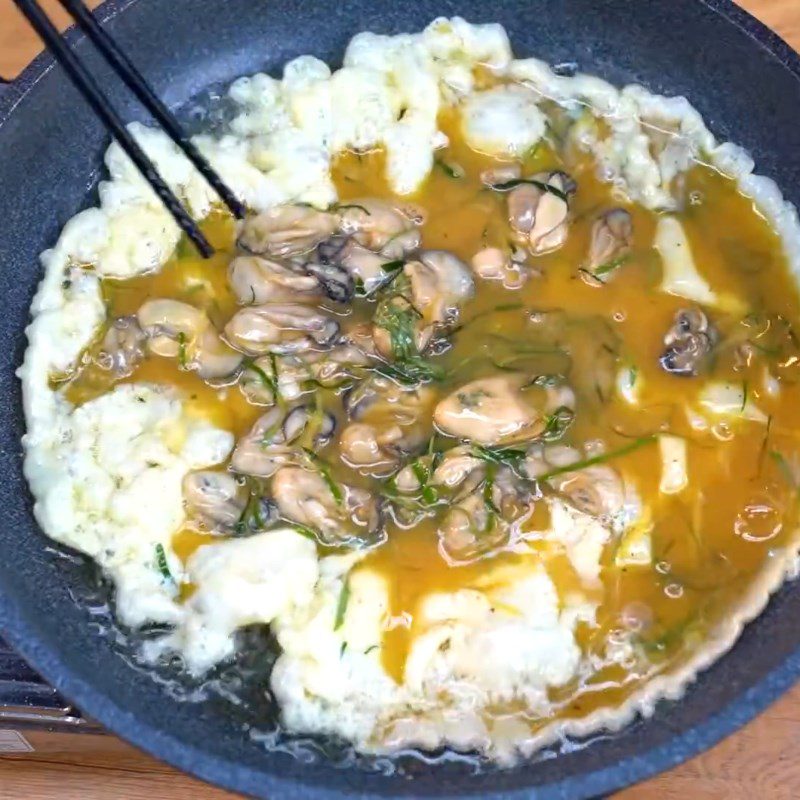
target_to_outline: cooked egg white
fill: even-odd
[[[93,557],[117,584],[116,607],[122,623],[135,626],[150,622],[176,621],[181,614],[176,602],[181,576],[180,562],[172,554],[170,539],[183,520],[181,482],[186,472],[224,460],[233,445],[232,435],[185,416],[179,399],[173,392],[161,386],[123,385],[69,413],[64,408],[47,431],[38,428],[26,434],[26,473],[37,501],[33,510],[41,526],[52,537]],[[159,547],[163,552],[169,575],[158,565]]]
[[[388,587],[383,576],[359,567],[353,558],[331,557],[320,561],[320,578],[312,602],[277,618],[275,628],[283,652],[272,673],[271,686],[281,706],[283,722],[291,729],[344,735],[363,750],[377,752],[412,746],[434,749],[447,743],[456,748],[488,750],[498,759],[511,760],[518,742],[508,736],[509,719],[492,714],[492,707],[517,701],[535,713],[546,714],[550,707],[548,688],[566,685],[575,675],[582,657],[574,636],[577,623],[593,619],[596,606],[587,593],[561,598],[545,564],[534,558],[518,567],[489,567],[475,588],[429,594],[411,619],[413,637],[400,684],[386,672],[382,660],[383,631],[400,621],[389,619]],[[611,534],[591,519],[569,508],[562,519],[577,523],[566,530],[560,522],[550,534],[554,543],[563,545],[552,552],[566,552],[578,573],[592,585],[597,577],[602,544]],[[343,619],[335,626],[346,581],[348,597]],[[520,736],[527,726],[520,722],[513,730]],[[554,514],[567,507],[554,502]]]
[[[234,634],[239,627],[251,624],[270,624],[277,616],[289,613],[295,607],[306,608],[311,601],[318,574],[316,547],[312,541],[291,529],[276,529],[247,538],[226,540],[200,547],[187,562],[185,580],[196,588],[182,609],[181,617],[174,632],[168,636],[147,645],[147,655],[152,658],[166,651],[181,652],[194,673],[201,674],[233,654]]]
[[[520,158],[540,141],[545,132],[545,119],[537,104],[537,96],[533,91],[521,86],[502,86],[480,92],[476,92],[467,97],[460,111],[465,141],[475,150],[499,157]]]

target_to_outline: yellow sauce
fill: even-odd
[[[614,462],[655,514],[654,559],[670,565],[667,575],[644,567],[614,568],[612,547],[605,555],[605,601],[598,616],[599,628],[583,635],[583,646],[601,645],[610,629],[618,626],[620,610],[634,601],[646,604],[653,612],[654,624],[647,636],[653,658],[659,661],[678,650],[690,622],[702,632],[740,595],[743,586],[756,572],[771,548],[779,547],[796,525],[796,493],[767,452],[779,452],[790,460],[800,444],[800,389],[784,381],[778,401],[764,395],[755,369],[750,376],[718,364],[714,380],[748,381],[748,397],[771,418],[769,441],[763,424],[743,422],[730,442],[722,443],[691,431],[681,408],[694,403],[706,381],[670,376],[659,367],[664,335],[677,311],[692,303],[657,291],[661,266],[652,245],[657,216],[635,204],[624,205],[632,215],[635,234],[632,257],[602,288],[582,281],[578,268],[585,262],[592,222],[599,211],[620,205],[607,185],[596,179],[594,163],[588,158],[570,172],[580,186],[572,204],[574,218],[566,245],[534,260],[543,275],[510,292],[493,282],[482,282],[467,314],[473,315],[513,301],[532,309],[563,308],[582,315],[603,315],[622,341],[624,362],[634,365],[646,389],[639,410],[617,399],[591,414],[581,405],[568,440],[578,442],[601,437],[612,450],[631,441],[614,433],[613,427],[639,437],[665,419],[673,433],[688,437],[689,489],[671,498],[658,493],[661,466],[657,447],[645,447]],[[699,268],[713,290],[745,298],[751,310],[769,310],[796,321],[799,301],[776,234],[732,181],[700,165],[687,175],[687,191],[698,192],[703,201],[680,215]],[[504,198],[481,185],[479,172],[498,163],[465,147],[452,121],[444,121],[452,145],[441,159],[464,168],[465,176],[456,180],[437,167],[415,200],[429,215],[422,234],[425,247],[449,249],[466,260],[484,246],[505,246]],[[437,553],[434,525],[427,529],[389,531],[389,543],[369,558],[367,565],[384,571],[393,586],[392,614],[413,614],[420,599],[432,591],[469,587],[484,565],[451,568]],[[337,161],[336,181],[341,201],[366,196],[392,197],[382,177],[381,155],[347,155]],[[748,541],[735,533],[735,522],[747,503],[765,494],[786,507],[781,532],[763,543]],[[607,688],[625,678],[621,669],[609,669],[591,681],[605,686],[602,692],[574,692],[572,710],[577,715],[620,700],[638,684]],[[412,632],[400,626],[385,635],[383,656],[386,669],[400,680]],[[497,332],[512,340],[529,336],[522,314],[495,315]],[[459,336],[449,362],[481,345],[468,327]],[[541,150],[525,173],[560,167],[556,158]],[[742,272],[730,257],[736,251],[757,263],[752,272]],[[554,574],[561,596],[568,586]]]
[[[660,261],[652,247],[657,215],[634,204],[624,205],[633,216],[634,242],[630,259],[601,287],[581,278],[596,213],[620,205],[610,186],[599,181],[591,158],[579,156],[567,168],[578,184],[568,241],[561,249],[531,261],[538,272],[521,289],[506,291],[498,282],[477,280],[477,295],[462,311],[462,319],[484,314],[481,323],[461,329],[440,362],[449,368],[480,349],[489,333],[524,342],[531,333],[524,311],[490,314],[499,304],[520,303],[526,309],[560,309],[583,318],[600,316],[605,324],[572,341],[574,369],[593,367],[599,331],[618,342],[618,364],[633,367],[644,388],[638,409],[614,395],[601,397],[580,393],[576,420],[565,440],[572,444],[600,438],[610,451],[665,428],[688,439],[689,487],[678,495],[659,495],[660,461],[657,445],[642,447],[613,462],[626,480],[631,481],[654,518],[652,566],[615,567],[613,542],[603,555],[603,597],[596,628],[578,627],[579,642],[587,651],[602,647],[608,632],[620,626],[620,611],[634,601],[649,607],[654,623],[641,637],[656,670],[686,655],[715,621],[725,614],[773,549],[785,545],[797,522],[797,488],[785,470],[800,454],[800,388],[787,365],[777,398],[764,393],[762,375],[769,356],[759,354],[750,370],[736,370],[730,359],[716,363],[712,377],[746,387],[748,399],[769,416],[769,424],[741,421],[728,442],[691,430],[683,406],[695,406],[707,378],[680,378],[665,373],[659,366],[663,337],[677,311],[692,304],[659,291]],[[700,164],[686,175],[687,188],[699,200],[678,215],[690,240],[696,263],[713,291],[732,294],[746,302],[749,311],[778,313],[793,321],[800,319],[797,290],[789,275],[778,237],[734,183]],[[412,201],[424,207],[423,246],[450,250],[467,262],[482,247],[508,245],[504,195],[484,187],[479,172],[499,162],[470,150],[462,141],[452,118],[441,123],[452,144],[436,157],[446,165],[455,163],[466,173],[457,179],[439,165]],[[407,531],[389,524],[387,542],[369,555],[360,567],[378,570],[389,580],[391,617],[409,620],[386,631],[381,655],[387,671],[400,682],[420,600],[431,592],[473,586],[487,568],[485,559],[466,566],[451,566],[439,555],[435,521],[428,520]],[[235,238],[232,222],[221,214],[204,221],[203,228],[220,253],[208,261],[200,260],[185,241],[161,272],[124,282],[107,281],[104,287],[110,317],[133,313],[148,297],[172,297],[200,306],[220,329],[237,307],[225,280]],[[265,409],[250,405],[236,386],[215,390],[168,359],[150,357],[127,380],[170,384],[182,390],[191,411],[240,436]],[[615,665],[552,695],[563,704],[563,715],[578,715],[622,700],[645,678]],[[377,152],[364,155],[346,154],[335,160],[334,177],[341,203],[363,197],[393,198],[383,177],[383,154]],[[91,364],[91,352],[84,367],[66,386],[66,397],[78,404],[111,388],[106,375]],[[174,548],[183,560],[213,536],[186,528],[175,535]],[[565,558],[554,558],[548,566],[562,596],[577,585],[577,577]],[[525,173],[565,167],[550,149],[542,146],[525,165]],[[343,483],[371,485],[340,463],[334,444],[323,454]],[[512,563],[537,562],[535,541],[530,548],[502,553],[492,560]],[[541,503],[525,526],[528,531],[547,529],[547,508]],[[724,335],[740,320],[708,311]],[[468,381],[468,365],[445,385]],[[325,405],[336,400],[331,393],[321,391]],[[741,519],[751,516],[746,536]]]

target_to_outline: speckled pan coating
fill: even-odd
[[[301,763],[281,753],[270,754],[246,735],[241,722],[214,703],[180,705],[142,672],[134,670],[108,636],[98,634],[85,603],[72,599],[88,595],[88,570],[56,553],[31,518],[31,501],[21,470],[20,437],[23,431],[20,390],[13,373],[22,356],[29,304],[40,275],[36,254],[53,242],[62,224],[87,202],[107,137],[49,57],[40,57],[11,85],[0,85],[0,285],[4,300],[0,328],[0,496],[0,630],[50,681],[106,727],[156,756],[209,781],[262,798],[309,798],[470,795],[497,798],[580,798],[601,795],[669,767],[697,753],[745,723],[800,676],[800,584],[786,585],[728,655],[700,677],[681,703],[664,703],[652,719],[565,755],[508,771],[475,776],[465,765],[417,766],[402,778]],[[570,61],[617,84],[640,82],[652,91],[687,95],[719,138],[735,141],[751,151],[760,173],[777,179],[787,198],[800,206],[800,59],[784,42],[727,0],[562,0],[507,0],[489,4],[466,0],[418,0],[412,3],[348,0],[333,3],[298,0],[109,0],[98,13],[171,106],[179,105],[205,88],[263,68],[274,70],[292,57],[308,52],[336,64],[349,37],[363,29],[389,33],[420,29],[435,16],[459,14],[472,22],[500,22],[508,29],[517,55],[533,54],[556,63]],[[129,97],[115,86],[110,95],[127,120],[143,118]],[[74,31],[67,36],[82,54],[91,51]]]

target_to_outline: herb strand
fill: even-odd
[[[444,377],[444,370],[440,366],[432,364],[419,353],[416,343],[416,321],[421,318],[421,314],[405,296],[400,293],[381,301],[374,315],[374,324],[388,333],[394,362],[381,364],[373,369],[379,374],[405,384],[415,384],[427,381],[441,381]]]
[[[351,594],[348,575],[344,580],[337,603],[335,614],[333,631],[335,631],[342,627],[344,621]]]
[[[762,441],[759,454],[758,467],[757,477],[761,475],[763,469],[764,459],[767,452],[773,417],[769,414],[767,421],[765,435]]]
[[[263,530],[266,526],[267,520],[265,520],[262,511],[261,500],[262,488],[259,482],[253,479],[248,479],[249,489],[248,499],[242,512],[238,520],[234,525],[234,532],[240,535],[250,532]]]
[[[310,527],[298,522],[291,521],[289,524],[296,532],[316,542],[318,537],[316,532]]]
[[[434,162],[447,176],[453,179],[460,179],[464,177],[465,173],[464,169],[459,164],[452,164],[440,159],[435,159]]]
[[[342,506],[344,502],[344,494],[341,487],[332,477],[329,465],[312,450],[304,446],[302,449],[319,473],[328,487],[337,505]]]
[[[591,273],[596,277],[600,277],[609,274],[613,272],[624,264],[629,260],[630,256],[626,254],[600,265]]]
[[[430,470],[420,459],[416,459],[411,465],[412,471],[419,482],[421,495],[427,506],[435,505],[439,499],[439,494],[435,487],[429,485],[430,475]]]
[[[495,469],[496,465],[490,462],[487,466],[482,495],[487,514],[483,530],[483,533],[488,533],[494,528],[497,516],[499,516],[500,512],[493,500],[492,496],[494,487]]]
[[[555,441],[561,438],[566,432],[574,420],[575,414],[573,410],[566,406],[560,406],[551,414],[546,418],[545,427],[541,437],[546,441]]]
[[[650,435],[638,438],[629,444],[618,449],[579,461],[573,463],[562,467],[558,467],[536,476],[536,480],[540,482],[545,481],[560,475],[581,470],[591,466],[601,464],[622,456],[626,455],[654,442],[658,439],[658,435],[652,434]]]
[[[186,335],[182,332],[177,333],[178,351],[178,357],[179,365],[182,369],[186,369],[187,363],[186,340]]]
[[[161,575],[167,580],[175,581],[172,575],[168,563],[164,547],[160,542],[155,545],[156,560],[156,564]]]
[[[526,456],[526,451],[521,449],[497,447],[488,447],[474,443],[471,448],[472,455],[488,463],[492,464],[508,466],[515,468]]]
[[[518,178],[503,182],[489,185],[492,190],[501,192],[508,191],[524,184],[532,185],[544,192],[552,194],[560,199],[564,202],[568,202],[568,195],[560,189],[548,183],[534,179]]]
[[[273,375],[271,376],[251,359],[245,364],[246,368],[252,370],[266,388],[268,388],[272,396],[273,403],[279,402],[280,396],[277,377],[277,366],[274,354],[270,354],[270,358]]]

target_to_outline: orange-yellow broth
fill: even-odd
[[[618,397],[579,391],[576,419],[565,440],[571,444],[601,439],[610,451],[638,437],[663,430],[688,438],[689,487],[678,496],[659,495],[660,460],[657,446],[642,447],[614,461],[626,481],[631,481],[654,518],[652,565],[615,567],[613,541],[603,555],[603,592],[595,626],[581,625],[578,639],[587,652],[601,649],[609,633],[620,627],[621,610],[635,601],[649,607],[654,622],[641,637],[650,665],[633,673],[619,666],[606,667],[553,694],[565,715],[581,715],[598,706],[618,703],[650,674],[677,662],[702,644],[704,633],[731,607],[773,549],[787,546],[797,523],[796,463],[800,449],[800,392],[790,364],[784,366],[778,397],[763,392],[762,372],[774,356],[762,354],[749,369],[737,369],[731,358],[714,364],[713,374],[689,379],[668,375],[658,366],[665,332],[686,300],[658,291],[661,263],[652,246],[657,214],[613,196],[611,187],[599,180],[590,157],[576,153],[566,165],[545,145],[526,158],[526,173],[565,167],[578,183],[568,240],[560,250],[531,260],[535,275],[521,288],[509,291],[494,281],[478,281],[476,296],[462,311],[462,319],[477,319],[459,330],[441,363],[457,368],[448,385],[471,378],[470,356],[486,347],[488,334],[519,342],[530,335],[528,311],[561,309],[569,316],[591,322],[572,342],[573,372],[591,374],[601,340],[612,342],[617,369],[630,369],[644,387],[639,407],[631,407]],[[679,214],[700,271],[712,289],[737,296],[751,312],[780,314],[789,321],[798,320],[798,296],[775,232],[732,181],[699,164],[688,173],[686,190],[696,199]],[[499,162],[468,149],[451,119],[442,120],[451,142],[413,201],[424,207],[423,246],[450,250],[466,261],[485,245],[507,246],[508,238],[504,196],[483,186],[479,172]],[[392,616],[411,621],[385,632],[382,661],[391,675],[401,681],[419,600],[431,591],[471,586],[487,569],[488,560],[452,567],[438,552],[435,520],[427,520],[408,531],[389,524],[387,541],[368,555],[360,567],[380,570],[389,580]],[[218,252],[212,259],[202,260],[184,240],[160,272],[126,281],[104,281],[109,318],[135,312],[147,297],[172,297],[204,308],[220,329],[237,308],[225,278],[234,245],[234,223],[218,212],[202,224]],[[170,359],[150,357],[126,380],[165,383],[181,388],[190,411],[239,436],[264,412],[249,403],[236,386],[214,389]],[[692,430],[683,412],[710,378],[744,385],[747,397],[769,417],[769,424],[744,421],[730,428],[728,441]],[[633,215],[634,241],[631,257],[601,286],[579,271],[585,261],[592,224],[598,212],[622,204]],[[341,203],[360,197],[393,197],[383,176],[382,153],[341,155],[332,170]],[[92,363],[91,348],[63,390],[76,405],[111,388],[109,374]],[[174,548],[182,560],[213,538],[208,532],[189,526],[175,535]],[[551,559],[550,571],[562,595],[578,580],[566,559]],[[334,443],[324,455],[340,480],[365,484],[338,460]],[[523,563],[537,558],[534,544],[496,555],[496,559]],[[527,524],[529,532],[547,528],[547,511],[542,504]],[[722,315],[717,321],[723,334],[741,321]],[[324,405],[337,402],[331,392],[320,390]],[[506,311],[492,310],[511,303],[522,307]]]

